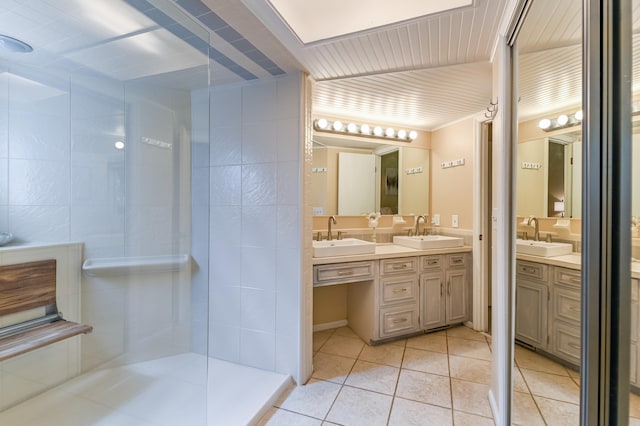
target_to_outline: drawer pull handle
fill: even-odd
[[[460,258],[454,258],[451,263],[456,264],[462,263],[464,261]]]
[[[444,283],[440,282],[440,296],[443,296],[443,284]]]
[[[581,279],[579,278],[574,277],[570,277],[569,280],[572,283],[580,284],[581,283]]]
[[[408,267],[407,264],[403,264],[399,265],[393,265],[392,269],[393,268],[395,270],[406,269]]]
[[[398,324],[408,322],[408,318],[404,317],[406,318],[396,319],[395,319],[391,322],[394,324]]]
[[[337,275],[340,276],[347,276],[355,274],[353,270],[344,270],[342,271],[338,271]]]
[[[438,260],[431,260],[427,261],[427,263],[429,266],[437,265],[439,263]]]
[[[578,349],[578,350],[580,349],[580,345],[575,343],[568,343],[568,346],[574,349]]]
[[[535,273],[535,269],[533,268],[521,267],[521,271],[527,273]]]
[[[394,289],[392,292],[395,294],[407,292],[408,289],[406,288],[402,288],[400,289]]]
[[[447,294],[450,295],[451,295],[451,285],[450,281],[448,281],[447,288]]]
[[[582,308],[578,307],[572,305],[568,307],[568,310],[574,312],[580,313]]]

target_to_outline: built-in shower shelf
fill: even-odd
[[[172,255],[133,257],[93,258],[86,259],[83,264],[82,268],[85,273],[91,276],[106,276],[121,275],[133,273],[149,273],[178,271],[183,269],[189,262],[190,256],[186,254]]]

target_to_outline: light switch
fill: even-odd
[[[458,228],[459,226],[459,215],[452,215],[451,219],[451,223],[453,228]]]
[[[440,226],[440,215],[438,214],[434,214],[432,220],[432,224],[436,226]]]

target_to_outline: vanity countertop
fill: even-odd
[[[550,257],[544,257],[521,254],[517,253],[515,257],[519,260],[523,260],[532,262],[541,263],[573,269],[580,270],[581,266],[581,253],[573,253],[565,255]],[[640,262],[634,261],[631,266],[631,272],[632,278],[640,279]]]
[[[328,264],[361,261],[394,258],[429,255],[447,254],[452,253],[471,252],[473,247],[467,246],[437,249],[421,250],[409,248],[391,243],[381,243],[376,245],[375,253],[358,255],[352,255],[316,258],[312,258],[313,265]]]

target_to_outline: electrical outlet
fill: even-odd
[[[436,226],[440,226],[440,215],[438,214],[434,214],[432,220],[432,224]]]
[[[458,228],[459,226],[459,215],[452,215],[451,219],[451,223],[453,228]]]

